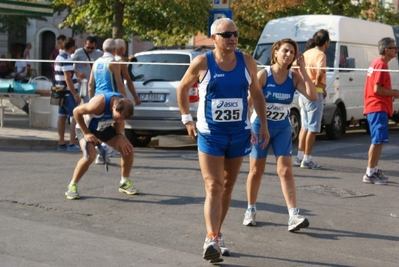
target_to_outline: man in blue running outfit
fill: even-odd
[[[228,211],[232,193],[243,159],[251,150],[251,133],[247,110],[248,103],[247,99],[249,92],[253,99],[254,108],[259,114],[260,127],[258,140],[263,148],[267,145],[269,138],[266,119],[265,101],[257,80],[257,64],[252,57],[237,50],[238,32],[235,22],[227,18],[222,18],[215,21],[211,27],[211,37],[215,46],[214,50],[198,56],[193,61],[186,72],[178,89],[178,101],[182,117],[182,121],[186,126],[189,135],[198,142],[198,152],[199,162],[205,186],[206,196],[204,206],[204,212],[207,234],[203,248],[203,257],[210,262],[219,262],[223,261],[221,254],[228,257],[229,251],[225,246],[221,233],[221,228]],[[190,87],[196,82],[200,82],[198,88],[200,97],[197,114],[197,124],[194,123],[190,112],[188,92]]]
[[[95,158],[96,154],[95,146],[100,142],[104,142],[117,150],[122,154],[121,159],[121,181],[119,185],[119,192],[131,195],[138,194],[138,190],[133,185],[129,178],[133,163],[134,149],[133,147],[123,134],[124,128],[124,120],[133,115],[133,105],[130,100],[126,99],[121,94],[114,92],[109,92],[97,95],[88,102],[75,108],[73,113],[77,123],[76,134],[83,152],[82,158],[78,162],[74,171],[71,181],[65,194],[68,199],[77,199],[80,197],[77,189],[77,184],[86,172]]]

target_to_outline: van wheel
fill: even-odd
[[[330,124],[325,127],[327,138],[330,140],[338,140],[341,136],[343,132],[343,126],[344,128],[342,113],[339,107],[337,107],[334,112],[333,118]]]
[[[299,111],[292,109],[290,112],[290,117],[289,117],[291,125],[292,138],[292,142],[295,143],[298,139],[301,126]]]
[[[134,147],[145,147],[150,143],[152,136],[148,135],[139,135],[137,134],[132,130],[125,129],[125,135],[126,137]]]

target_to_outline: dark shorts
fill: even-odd
[[[110,126],[101,131],[91,131],[97,139],[101,140],[102,142],[106,142],[110,140],[114,137],[116,136],[116,131],[114,127]],[[75,128],[76,136],[77,137],[79,141],[84,138],[84,135],[81,129],[79,128]]]
[[[59,106],[58,111],[59,116],[68,116],[73,117],[73,112],[74,108],[78,105],[75,100],[74,96],[68,91],[69,92],[65,94],[64,104],[61,106]]]

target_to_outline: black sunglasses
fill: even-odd
[[[227,31],[225,32],[215,33],[215,35],[219,35],[223,38],[227,38],[225,39],[232,37],[230,36],[234,35],[234,37],[238,37],[238,31],[230,32],[231,31]]]
[[[398,50],[398,48],[396,47],[390,47],[386,49],[394,49]]]
[[[96,48],[94,47],[85,47],[86,50],[94,50]]]

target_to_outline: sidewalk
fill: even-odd
[[[50,149],[56,149],[58,137],[57,129],[53,128],[29,128],[29,117],[25,112],[11,105],[8,100],[3,100],[4,116],[4,123],[3,128],[0,128],[0,149],[9,148],[39,149],[47,148]],[[65,138],[69,141],[69,135],[67,132]]]

